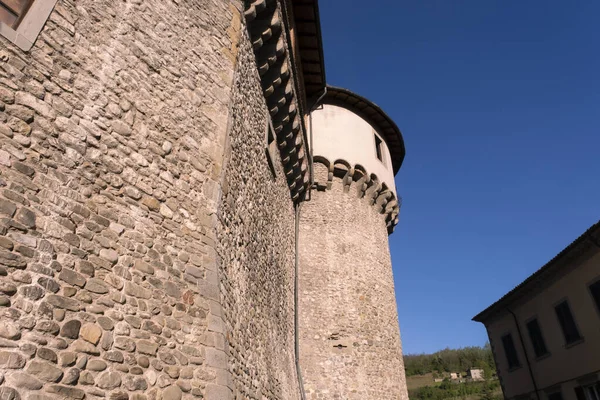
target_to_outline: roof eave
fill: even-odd
[[[491,305],[472,318],[472,321],[484,323],[492,316],[506,309],[510,306],[520,297],[524,295],[533,288],[536,284],[541,282],[550,275],[570,265],[570,261],[576,256],[588,248],[584,244],[588,241],[591,246],[598,247],[598,239],[595,235],[600,234],[600,221],[598,221],[572,242],[552,259],[522,282]]]
[[[321,95],[326,85],[326,81],[324,55],[319,12],[318,0],[286,0],[282,2],[285,6],[290,22],[293,22],[294,30],[294,34],[297,40],[298,59],[296,64],[300,69],[302,76],[302,82],[303,86],[302,90],[306,97],[306,101],[310,106]]]
[[[371,124],[376,131],[383,137],[388,147],[392,160],[394,175],[398,172],[402,165],[405,155],[405,147],[402,133],[396,124],[378,105],[367,99],[347,89],[327,85],[327,93],[322,102],[326,104],[337,105],[348,109],[361,117]]]

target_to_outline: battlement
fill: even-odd
[[[399,212],[402,201],[401,197],[397,197],[391,189],[374,174],[369,174],[364,167],[358,164],[352,165],[345,160],[339,159],[332,162],[325,158],[320,156],[314,156],[314,184],[313,188],[320,191],[331,190],[335,180],[340,182],[343,186],[343,192],[361,198],[365,198],[368,203],[376,208],[378,212],[384,215],[387,228],[388,234],[392,233],[399,219]]]

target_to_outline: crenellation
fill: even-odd
[[[336,160],[333,164],[324,157],[314,157],[314,164],[315,175],[314,182],[316,190],[320,191],[325,190],[331,190],[333,185],[334,180],[338,180],[342,186],[342,190],[344,194],[355,193],[358,198],[365,198],[369,205],[374,207],[379,213],[384,215],[388,232],[391,233],[398,222],[397,215],[398,217],[400,205],[393,192],[388,189],[386,184],[379,181],[376,176],[368,174],[361,165],[355,165],[353,168],[346,160]]]

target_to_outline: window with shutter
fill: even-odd
[[[520,363],[513,339],[511,334],[507,334],[501,338],[506,358],[508,363],[509,369],[513,369],[519,367],[520,367]]]
[[[385,165],[386,165],[386,163],[384,153],[384,143],[382,139],[378,136],[378,134],[373,131],[374,138],[375,142],[375,152],[377,159]]]
[[[0,35],[7,39],[14,44],[23,50],[28,51],[33,45],[58,0],[0,0]]]
[[[566,345],[574,343],[582,339],[567,301],[563,301],[555,307],[555,311],[565,338]]]
[[[600,310],[600,280],[599,280],[589,286],[589,289],[592,296],[594,302],[599,312]]]
[[[526,324],[530,339],[532,343],[536,357],[541,357],[549,353],[548,352],[541,330],[539,323],[537,319],[533,319]]]
[[[558,392],[550,393],[552,394],[547,395],[548,399],[549,400],[563,400],[562,394],[559,390]]]
[[[0,0],[0,20],[14,29],[16,29],[28,10],[33,0]]]
[[[587,400],[600,400],[600,389],[598,384],[594,384],[594,385],[585,386],[584,389],[585,395],[586,393]]]
[[[275,179],[276,175],[276,163],[278,159],[279,154],[277,148],[277,144],[274,132],[273,133],[272,123],[267,112],[266,140],[266,145],[265,149],[267,160],[268,165],[271,172],[272,178]]]
[[[579,386],[575,387],[576,400],[600,400],[600,383],[594,383],[596,384]]]

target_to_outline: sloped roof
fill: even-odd
[[[317,0],[292,0],[295,28],[295,34],[298,42],[305,94],[309,102],[316,100],[323,92],[326,84],[324,59],[320,23],[319,9]]]

